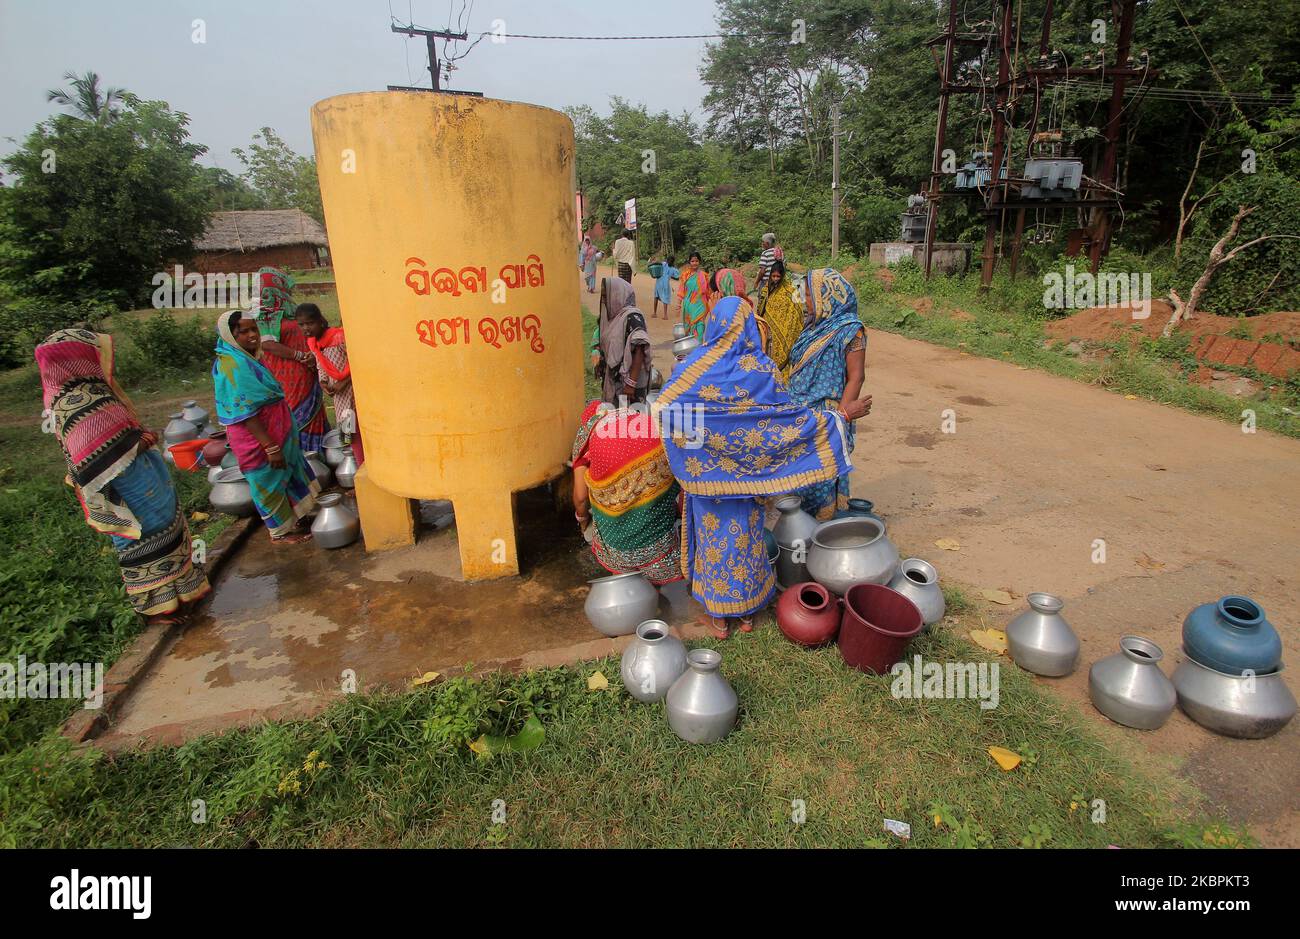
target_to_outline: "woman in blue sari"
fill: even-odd
[[[838,272],[830,268],[808,271],[804,281],[805,326],[790,351],[789,393],[792,399],[803,405],[840,414],[845,420],[849,451],[853,449],[855,440],[854,419],[870,412],[871,396],[859,399],[865,376],[866,333],[858,314],[856,294],[850,283]],[[837,511],[848,507],[849,483],[847,475],[842,474],[837,478],[818,482],[800,490],[804,510],[821,520],[830,519]]]
[[[767,605],[776,592],[775,576],[763,542],[763,497],[792,492],[811,484],[835,479],[851,470],[845,422],[835,410],[804,407],[793,402],[778,378],[779,370],[765,354],[755,318],[748,300],[734,296],[721,299],[707,315],[704,343],[677,365],[652,409],[662,422],[663,441],[672,471],[685,493],[682,528],[682,567],[693,596],[706,608],[716,637],[728,636],[728,617],[739,618],[741,631],[748,631],[753,614]]]
[[[301,531],[303,520],[313,509],[320,486],[299,445],[299,430],[280,384],[263,362],[259,324],[251,313],[236,310],[222,313],[218,321],[218,340],[212,374],[218,420],[226,427],[228,442],[251,489],[252,498],[275,543],[295,543],[311,539],[310,531]]]

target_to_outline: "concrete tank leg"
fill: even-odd
[[[452,497],[463,577],[467,581],[485,580],[515,575],[519,573],[514,514],[514,495],[509,492],[468,493]]]
[[[355,478],[355,491],[365,545],[367,552],[379,551],[412,545],[415,541],[415,516],[411,500],[382,489],[371,480],[367,467],[363,464]]]

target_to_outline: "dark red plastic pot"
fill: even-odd
[[[886,674],[894,664],[902,659],[908,642],[923,629],[923,620],[920,611],[911,600],[889,587],[870,583],[854,585],[846,592],[838,642],[841,654],[846,664],[863,671],[879,674]]]
[[[219,465],[225,454],[226,450],[226,441],[223,439],[213,439],[203,445],[202,452],[204,457],[205,465],[210,467]]]
[[[776,604],[776,614],[777,624],[786,637],[797,644],[812,647],[826,643],[834,638],[840,626],[840,613],[837,601],[824,586],[814,582],[808,582],[794,585],[785,590]]]

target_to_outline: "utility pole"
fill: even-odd
[[[832,171],[833,175],[832,186],[832,195],[833,207],[831,237],[831,258],[834,259],[838,256],[839,238],[840,206],[840,163],[839,142],[840,138],[839,125],[840,110],[836,103],[832,108],[833,131],[832,136]]]
[[[474,92],[442,89],[440,83],[441,64],[436,51],[435,39],[466,41],[468,37],[467,33],[453,33],[449,31],[418,28],[411,24],[403,27],[393,22],[390,27],[392,32],[404,34],[408,36],[423,36],[426,40],[429,60],[428,69],[431,76],[431,89],[408,86],[388,86],[388,90],[428,91],[482,97],[483,92]]]

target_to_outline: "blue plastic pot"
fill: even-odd
[[[1219,600],[1196,607],[1185,619],[1182,634],[1184,649],[1193,660],[1209,668],[1228,674],[1241,675],[1246,669],[1261,674],[1274,671],[1282,662],[1282,641],[1276,630],[1266,618],[1261,606],[1249,598],[1240,596],[1225,596]]]
[[[833,517],[837,519],[849,517],[868,517],[883,521],[874,511],[873,501],[859,498],[849,498],[847,507],[836,512]]]

